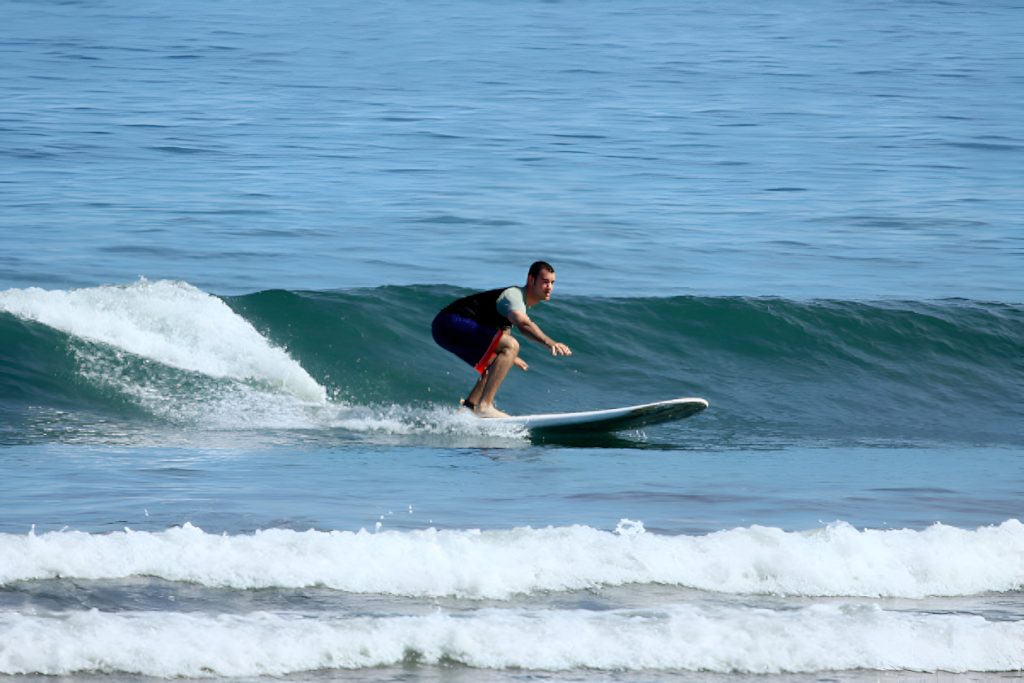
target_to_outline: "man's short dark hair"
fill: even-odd
[[[545,261],[535,261],[530,267],[528,274],[529,278],[535,278],[540,275],[541,271],[546,270],[552,273],[555,273],[555,268]]]

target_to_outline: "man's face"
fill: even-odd
[[[540,301],[546,301],[550,299],[555,281],[555,274],[543,268],[535,278],[528,278],[529,282],[529,287],[534,298]]]

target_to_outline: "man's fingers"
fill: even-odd
[[[551,352],[553,356],[562,355],[568,356],[573,354],[570,349],[567,345],[560,343],[554,343],[551,347]]]

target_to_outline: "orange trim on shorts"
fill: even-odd
[[[476,365],[474,367],[476,371],[483,375],[496,355],[496,349],[504,333],[503,329],[498,331],[492,340],[487,350]]]

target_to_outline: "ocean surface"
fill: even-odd
[[[204,2],[0,0],[0,660],[0,683],[146,683],[154,680],[449,683],[514,682],[866,683],[1021,680],[1024,662],[1024,5],[1011,1],[685,2]],[[480,289],[521,283],[536,258],[556,265],[556,292],[530,316],[575,354],[557,359],[524,340],[528,372],[513,371],[497,399],[512,414],[612,407],[682,396],[706,397],[709,409],[684,421],[613,434],[542,435],[477,419],[458,409],[474,373],[431,342],[430,319],[447,301]]]

